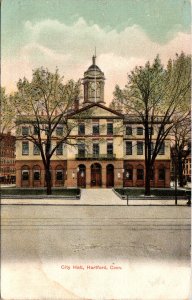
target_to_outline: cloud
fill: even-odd
[[[15,83],[19,78],[24,76],[31,77],[31,70],[41,66],[48,67],[51,71],[55,70],[56,66],[59,67],[60,72],[67,79],[73,78],[75,79],[82,78],[84,73],[91,63],[91,56],[93,55],[95,46],[97,47],[97,63],[105,74],[106,78],[105,93],[107,103],[112,99],[112,93],[116,83],[123,87],[127,79],[127,73],[137,65],[144,65],[147,60],[152,61],[158,52],[164,64],[169,58],[182,51],[190,54],[190,35],[182,32],[178,32],[173,39],[164,45],[152,42],[145,32],[137,24],[126,28],[120,32],[106,28],[102,28],[95,24],[89,26],[83,18],[79,18],[78,21],[71,25],[67,25],[56,20],[44,20],[33,24],[28,21],[24,24],[24,29],[30,40],[25,46],[21,48],[19,57],[7,59],[2,58],[2,84],[8,87],[9,90],[14,88]]]

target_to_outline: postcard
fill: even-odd
[[[59,299],[172,300],[191,299],[190,283],[191,239],[191,103],[191,56],[190,47],[191,1],[185,0],[1,0],[2,13],[1,80],[1,112],[0,129],[1,162],[0,171],[1,195],[1,298],[5,300]]]

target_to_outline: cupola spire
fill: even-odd
[[[93,55],[92,60],[92,64],[95,65],[96,63],[96,56]]]
[[[95,55],[93,55],[92,60],[92,64],[95,65],[96,65],[96,46],[95,48]]]

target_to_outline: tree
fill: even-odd
[[[123,103],[124,112],[128,115],[130,114],[135,115],[138,122],[143,125],[145,137],[145,168],[146,172],[145,181],[145,194],[150,196],[150,176],[152,172],[155,160],[158,154],[176,121],[178,123],[183,120],[188,112],[190,104],[190,56],[186,56],[183,52],[181,55],[176,55],[176,58],[168,62],[167,68],[164,68],[160,60],[159,56],[157,56],[152,64],[148,61],[144,67],[136,67],[128,77],[128,82],[124,89],[118,93],[121,103]],[[153,131],[156,136],[155,141],[153,138]]]
[[[115,88],[115,89],[113,93],[113,99],[110,104],[109,107],[114,110],[119,111],[121,112],[123,109],[123,103],[122,98],[123,100],[123,95],[122,91],[119,86],[120,85],[116,85]]]
[[[14,121],[13,123],[14,115],[14,108],[12,104],[10,103],[9,98],[5,91],[5,87],[1,87],[0,108],[1,113],[0,118],[0,131],[1,135],[0,139],[4,138],[3,137],[3,134],[8,132],[12,130],[14,126]]]
[[[189,114],[182,122],[174,124],[172,131],[172,139],[171,156],[173,164],[174,164],[175,174],[176,175],[175,182],[177,182],[177,176],[179,180],[179,186],[182,187],[184,186],[184,175],[183,177],[185,162],[187,157],[191,152],[191,146],[190,142],[191,134],[191,128],[190,111]]]
[[[60,76],[57,69],[54,74],[43,68],[38,68],[33,73],[31,82],[25,78],[22,80],[20,79],[17,84],[17,92],[10,97],[11,101],[14,104],[16,111],[17,139],[31,142],[39,149],[45,171],[45,178],[47,190],[47,195],[52,193],[50,166],[52,157],[56,150],[64,144],[69,144],[75,146],[77,145],[76,141],[71,138],[70,134],[73,129],[78,124],[78,120],[84,115],[80,113],[76,119],[69,120],[68,116],[75,110],[75,105],[78,99],[80,91],[80,81],[76,82],[72,80],[63,85],[63,77]],[[21,126],[27,126],[27,130],[23,134],[21,131]],[[60,134],[55,133],[59,125],[60,129]],[[54,140],[55,145],[51,144]]]

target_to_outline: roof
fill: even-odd
[[[88,71],[97,70],[97,71],[101,71],[99,67],[96,65],[92,64],[88,69]]]
[[[75,115],[91,108],[96,106],[104,109],[112,113],[117,115],[119,117],[124,118],[124,115],[114,110],[99,103],[92,103],[88,105],[68,115],[68,117],[70,117],[75,116]]]

